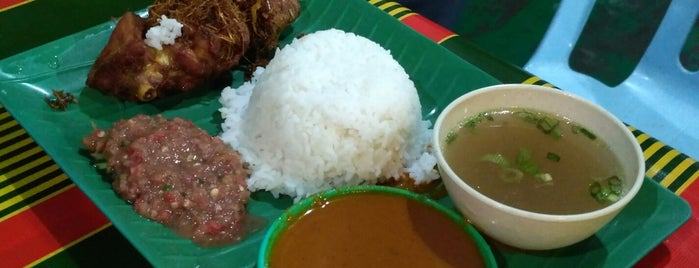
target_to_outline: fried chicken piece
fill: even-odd
[[[149,16],[146,20],[129,11],[120,19],[109,41],[97,59],[89,73],[86,84],[105,93],[136,102],[146,102],[176,92],[192,90],[205,81],[215,78],[238,65],[243,56],[252,71],[257,66],[265,66],[276,50],[280,33],[297,18],[300,12],[300,6],[297,0],[207,0],[197,1],[175,0],[156,0],[149,10]],[[182,34],[172,45],[163,46],[162,51],[149,46],[145,43],[144,37],[148,29],[159,24],[162,14],[171,19],[175,19],[183,25]]]
[[[278,45],[278,38],[282,31],[298,17],[300,12],[300,6],[297,0],[254,0],[256,1],[246,1],[254,3],[247,9],[249,13],[249,27],[252,35],[251,46],[246,56],[252,63],[253,67],[258,66],[265,66],[272,57]]]
[[[142,74],[146,63],[155,59],[155,51],[151,51],[144,42],[142,37],[144,29],[146,28],[145,21],[133,13],[127,12],[121,18],[111,36],[109,41],[96,60],[88,75],[86,84],[91,87],[98,89],[108,94],[115,95],[128,99],[145,99],[146,92],[140,90],[141,85],[149,84],[149,81],[138,81],[144,78]],[[153,92],[147,95],[154,97],[158,94]],[[149,88],[144,86],[147,92]]]
[[[143,19],[129,11],[120,19],[108,43],[98,57],[89,74],[86,82],[88,86],[118,97],[137,102],[145,102],[174,92],[191,90],[204,81],[214,78],[237,65],[240,59],[248,49],[251,40],[246,16],[232,0],[183,1],[179,0],[157,0],[149,9],[149,18]],[[162,14],[183,24],[182,35],[176,39],[174,44],[164,46],[161,51],[145,44],[144,37],[149,28],[157,25]]]

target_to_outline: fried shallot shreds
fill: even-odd
[[[125,13],[117,24],[108,43],[98,57],[89,73],[86,84],[105,93],[136,102],[146,102],[172,93],[192,90],[204,82],[215,78],[237,66],[248,51],[273,51],[281,31],[297,18],[299,11],[299,6],[296,0],[211,0],[194,1],[173,0],[157,0],[149,8],[149,16],[145,20],[130,12]],[[182,24],[181,36],[177,37],[172,44],[167,43],[160,49],[147,45],[144,38],[149,29],[157,26],[163,18],[173,19]],[[272,53],[254,53],[253,65],[267,62],[257,58],[270,57]]]
[[[300,6],[296,0],[256,0],[252,1],[246,0],[240,0],[254,3],[248,9],[249,21],[249,27],[252,37],[250,49],[247,51],[246,56],[252,63],[253,71],[255,66],[265,66],[273,56],[274,52],[278,46],[278,37],[284,29],[296,19],[300,12]]]

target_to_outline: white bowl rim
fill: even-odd
[[[588,212],[576,214],[562,214],[562,215],[533,212],[510,206],[499,202],[479,192],[467,184],[462,180],[453,180],[460,188],[465,190],[473,196],[492,207],[496,207],[506,213],[526,218],[543,221],[556,222],[571,222],[592,219],[618,211],[625,206],[636,196],[642,185],[645,179],[645,162],[640,145],[634,147],[634,153],[639,164],[636,172],[637,176],[633,179],[633,184],[621,199],[606,207]],[[447,163],[441,151],[441,142],[439,139],[439,128],[447,113],[464,100],[473,96],[487,93],[514,89],[521,90],[533,90],[544,91],[569,97],[588,106],[610,120],[618,127],[622,129],[628,129],[619,119],[603,108],[595,104],[576,95],[557,89],[538,85],[520,84],[501,84],[481,88],[471,91],[459,97],[451,102],[442,111],[435,122],[433,137],[433,144],[435,151],[435,155],[442,171],[447,172],[450,177],[455,178],[459,178]],[[624,131],[624,135],[630,140],[636,142],[636,139],[630,131]]]

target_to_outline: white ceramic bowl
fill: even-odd
[[[564,247],[586,239],[595,233],[615,217],[637,194],[644,180],[645,163],[640,146],[626,126],[611,114],[602,108],[581,98],[559,90],[541,86],[517,84],[507,84],[482,88],[468,93],[453,101],[442,111],[435,123],[433,143],[440,173],[450,197],[457,208],[470,222],[488,236],[508,245],[528,250],[543,250]],[[478,113],[495,109],[510,107],[529,108],[564,116],[586,127],[607,143],[618,158],[624,173],[624,194],[621,199],[607,207],[587,213],[568,215],[553,215],[530,212],[502,204],[480,193],[460,179],[448,165],[442,153],[448,131],[455,129],[458,123]]]

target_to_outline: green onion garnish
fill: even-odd
[[[453,131],[451,131],[447,134],[446,139],[446,143],[449,144],[453,142],[456,138],[457,137],[457,133]]]
[[[519,182],[521,181],[523,177],[523,173],[519,170],[514,168],[502,168],[499,173],[500,179],[504,181],[504,182],[511,183]]]
[[[551,182],[553,180],[552,176],[548,173],[539,173],[535,175],[535,178],[542,182]]]
[[[618,176],[613,176],[601,181],[595,181],[590,185],[589,189],[591,196],[595,198],[598,202],[603,203],[611,203],[615,202],[619,200],[622,194],[622,182]]]
[[[527,162],[523,163],[520,163],[519,166],[520,170],[521,170],[526,173],[531,174],[535,174],[539,172],[539,166],[536,164],[532,162]]]
[[[488,121],[493,121],[494,119],[491,115],[484,112],[478,114],[471,117],[467,120],[460,123],[460,127],[468,127],[473,129],[479,123],[485,119],[490,120]]]
[[[161,189],[164,191],[169,191],[173,189],[175,187],[171,184],[167,183],[161,186]]]
[[[560,123],[559,120],[551,118],[547,116],[542,116],[537,123],[537,127],[541,130],[546,134],[550,134],[558,125]]]
[[[534,114],[530,112],[526,111],[517,111],[513,114],[521,118],[526,122],[531,123],[537,123],[538,119],[539,120],[537,116]]]
[[[530,174],[534,174],[538,173],[539,169],[539,166],[535,163],[531,161],[532,155],[532,151],[528,149],[524,148],[520,148],[519,152],[516,159],[517,164],[520,170],[526,173]]]
[[[594,140],[596,139],[596,135],[591,132],[585,128],[580,128],[580,132],[587,137],[592,140]]]
[[[556,139],[563,137],[563,133],[562,135],[561,133],[558,129],[558,128],[554,129],[548,134],[551,136]]]
[[[499,166],[500,167],[499,176],[501,180],[508,183],[519,182],[523,179],[524,174],[530,174],[537,180],[546,184],[552,183],[552,175],[548,173],[540,172],[540,166],[532,160],[533,156],[533,151],[526,148],[520,148],[515,160],[516,165],[510,167],[510,163],[504,155],[499,153],[485,154],[481,156],[480,161],[490,162]],[[561,158],[557,155],[549,152],[547,158],[557,162]]]
[[[506,167],[509,166],[509,161],[501,154],[484,154],[479,160],[484,161],[496,164],[502,167]]]
[[[554,162],[559,162],[560,160],[560,156],[554,153],[550,152],[548,152],[546,158]]]
[[[623,191],[622,184],[621,180],[616,176],[612,176],[607,179],[607,182],[609,186],[613,193],[620,195],[622,192]]]
[[[524,148],[520,148],[516,159],[517,163],[525,163],[530,161],[532,157],[532,151],[528,149]]]

